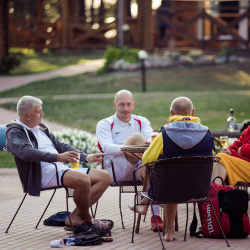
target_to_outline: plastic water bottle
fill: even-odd
[[[234,132],[236,122],[236,118],[234,116],[234,109],[230,109],[230,115],[227,120],[228,126],[228,132]]]

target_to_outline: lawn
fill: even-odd
[[[103,118],[112,115],[114,112],[112,105],[113,97],[103,98],[96,97],[90,98],[85,98],[84,94],[111,93],[113,94],[123,88],[129,89],[135,94],[136,106],[134,113],[145,116],[150,120],[154,129],[158,129],[164,124],[169,113],[169,107],[171,102],[175,97],[183,95],[192,99],[196,110],[196,115],[200,117],[203,124],[207,125],[211,129],[226,129],[226,120],[229,115],[230,108],[234,108],[237,122],[241,122],[245,119],[249,119],[250,89],[250,63],[244,63],[240,64],[233,64],[188,68],[183,68],[147,70],[147,92],[142,94],[141,87],[141,77],[140,72],[119,72],[97,76],[93,73],[83,74],[71,77],[65,77],[47,80],[43,80],[0,93],[0,97],[20,97],[24,95],[40,96],[44,102],[43,109],[48,120],[68,125],[94,133],[97,122]],[[8,108],[15,109],[16,103],[10,103],[2,106]],[[74,96],[64,96],[59,99],[55,99],[52,95],[76,95]]]
[[[95,73],[88,73],[70,77],[65,77],[39,81],[11,90],[0,93],[0,98],[9,97],[20,97],[24,95],[31,95],[40,97],[44,101],[43,108],[46,119],[95,133],[96,125],[98,121],[115,113],[112,105],[113,97],[117,91],[124,88],[132,91],[135,95],[136,107],[133,113],[147,117],[151,122],[153,129],[159,129],[166,121],[169,114],[169,107],[171,102],[175,97],[182,96],[187,96],[191,98],[196,109],[195,115],[200,117],[202,123],[210,128],[210,130],[223,129],[227,128],[226,118],[230,115],[229,109],[234,108],[237,122],[241,122],[246,119],[250,119],[249,111],[250,99],[250,63],[233,63],[222,65],[164,69],[147,70],[147,78],[146,76],[147,90],[146,94],[141,92],[141,77],[140,72],[117,72],[97,76]],[[97,97],[93,96],[90,98],[85,94],[103,94],[110,93],[112,97]],[[15,110],[16,103],[1,104],[2,107]]]
[[[32,49],[25,49],[11,48],[10,53],[16,54],[21,61],[20,65],[14,69],[10,71],[10,75],[17,75],[30,74],[53,70],[66,66],[71,65],[83,63],[88,62],[86,61],[102,58],[104,51],[80,51],[50,51],[46,50],[39,52]]]

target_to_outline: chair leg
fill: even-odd
[[[188,212],[188,202],[186,205],[186,214],[187,212],[186,219],[186,223],[185,230],[184,241],[186,241],[187,228],[188,220],[188,215],[189,217]]]
[[[217,223],[224,238],[227,244],[227,247],[231,247],[230,246],[224,233],[224,231],[223,231],[218,219],[216,214],[212,203],[210,199],[208,198],[209,201],[211,206],[216,219]]]
[[[175,223],[175,231],[178,231],[178,212],[176,212]]]
[[[134,211],[134,221],[133,225],[132,238],[131,243],[134,243],[134,236],[135,230],[136,216],[136,211]],[[134,206],[136,204],[137,196],[137,194],[135,194],[134,201]]]
[[[8,233],[8,231],[12,224],[14,220],[22,205],[28,193],[25,193],[25,194],[17,210],[10,223],[6,231],[4,232],[7,233]]]
[[[45,209],[37,224],[35,228],[36,230],[38,227],[38,226],[44,215],[52,200],[56,191],[56,189],[54,189],[54,191]]]
[[[122,211],[121,206],[121,185],[119,188],[119,205],[121,218],[122,226],[123,229],[125,229],[123,221]]]
[[[135,229],[136,234],[139,234],[140,227],[141,215],[139,212],[138,214],[136,227],[136,231]]]
[[[163,242],[159,228],[156,220],[153,208],[152,201],[151,203],[151,212],[152,210],[154,220],[157,227],[158,234],[160,238],[160,239],[163,249],[166,249],[163,243]]]
[[[92,206],[91,207],[91,213],[93,218],[95,218],[97,210],[98,205],[98,201],[97,200],[95,207],[94,212]]]
[[[66,195],[66,206],[67,212],[71,227],[73,234],[73,236],[75,236],[75,232],[74,231],[72,222],[70,217],[69,208],[68,202],[69,194],[68,189],[69,188],[65,187]]]

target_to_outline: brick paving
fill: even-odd
[[[1,229],[0,234],[1,249],[6,250],[14,250],[39,249],[43,250],[50,249],[50,241],[57,239],[62,239],[70,234],[59,227],[51,227],[45,226],[41,223],[38,229],[34,229],[36,224],[53,191],[44,191],[40,198],[28,196],[8,233],[7,235],[5,231],[23,196],[21,185],[19,181],[16,169],[0,169],[0,186],[1,190],[0,197],[1,203],[0,210],[1,218],[0,225]],[[105,219],[111,219],[115,222],[112,231],[113,242],[106,243],[96,246],[82,247],[84,246],[64,246],[64,248],[73,249],[144,249],[162,249],[158,234],[154,232],[150,229],[150,213],[147,214],[146,222],[141,222],[141,226],[140,233],[135,235],[135,242],[131,244],[131,237],[133,221],[133,214],[127,207],[133,200],[133,194],[122,194],[122,207],[125,225],[125,229],[122,229],[120,218],[118,203],[118,188],[114,187],[109,187],[100,200],[97,212],[96,218]],[[183,248],[188,249],[228,249],[223,239],[190,238],[188,235],[186,243],[183,241],[186,216],[185,205],[179,205],[178,213],[179,219],[179,230],[176,234],[177,240],[170,242],[164,242],[166,249],[179,249]],[[57,191],[53,200],[44,217],[44,219],[59,211],[65,211],[66,207],[65,200],[65,191],[62,189]],[[243,239],[228,239],[232,249],[246,250],[250,248],[250,237]],[[190,203],[189,208],[189,225],[190,225],[192,214],[192,206]],[[73,200],[70,198],[70,211],[74,206]],[[250,216],[250,208],[248,212]]]

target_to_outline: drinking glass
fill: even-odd
[[[228,143],[228,136],[220,136],[220,142],[223,147],[227,147]]]
[[[80,153],[78,153],[78,159],[75,159],[78,161],[76,162],[71,163],[71,169],[79,169],[79,163],[80,157]]]

